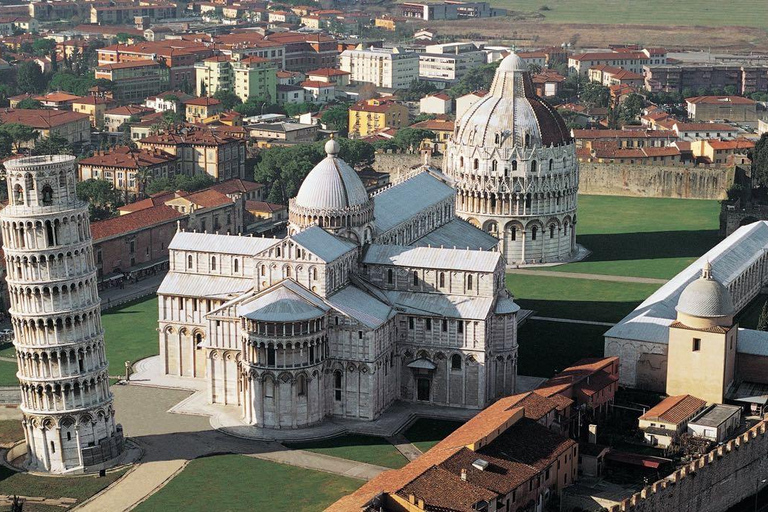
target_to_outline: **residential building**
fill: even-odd
[[[90,9],[90,23],[100,25],[111,25],[132,24],[136,16],[147,17],[152,21],[174,18],[178,18],[178,9],[176,4],[172,3],[157,2],[153,4],[141,4],[124,3],[101,5],[92,5]]]
[[[472,70],[485,63],[487,57],[479,45],[471,43],[452,43],[429,45],[424,48],[424,53],[419,53],[419,78],[435,85],[439,88],[447,87],[455,83]]]
[[[757,102],[751,99],[738,96],[697,96],[699,97],[686,98],[688,117],[691,121],[698,122],[724,121],[735,122],[755,122],[757,119]]]
[[[620,130],[578,129],[573,129],[572,134],[575,140],[577,148],[591,148],[593,143],[600,142],[611,142],[621,149],[625,149],[649,147],[665,147],[678,138],[675,132],[667,130],[655,130],[633,129]]]
[[[488,94],[488,91],[475,91],[457,98],[456,99],[456,119],[460,119],[463,115],[469,108]]]
[[[305,103],[305,90],[303,87],[295,85],[276,85],[277,102],[279,105],[283,105],[291,103],[296,104]]]
[[[170,111],[179,113],[184,112],[184,104],[185,102],[194,98],[195,97],[181,91],[174,91],[172,90],[163,92],[145,99],[144,106],[152,109],[156,112],[161,112]]]
[[[408,2],[406,3],[398,4],[401,16],[419,19],[424,21],[441,20],[451,20],[471,18],[479,18],[505,16],[507,11],[504,9],[491,7],[489,2],[463,2],[423,3]]]
[[[137,105],[128,105],[111,109],[105,112],[104,117],[104,127],[108,133],[121,133],[124,124],[132,120],[135,121],[155,112],[150,108]]]
[[[342,498],[329,508],[335,512],[402,511],[432,510],[451,511],[485,510],[492,512],[506,510],[547,509],[552,496],[560,496],[564,488],[574,483],[578,477],[579,446],[576,442],[551,430],[551,412],[559,403],[532,393],[525,393],[502,398],[469,420],[424,454],[401,469],[389,471],[372,479],[350,495]]]
[[[233,92],[233,76],[231,64],[231,57],[227,55],[218,55],[209,57],[194,65],[195,71],[195,89],[197,97],[212,97],[220,90]]]
[[[271,60],[255,56],[249,56],[241,59],[232,63],[232,67],[234,78],[234,88],[233,92],[245,103],[250,98],[271,102],[275,102],[277,98],[277,94],[276,90],[277,82],[276,74],[277,68]]]
[[[221,102],[215,98],[205,97],[200,98],[195,98],[190,100],[185,103],[185,118],[188,123],[200,123],[205,119],[214,115],[224,110]]]
[[[639,90],[644,88],[644,76],[640,73],[633,72],[622,68],[606,65],[596,65],[588,69],[588,77],[590,81],[598,83],[607,87],[618,85],[625,85]]]
[[[336,68],[323,68],[306,72],[306,80],[332,83],[339,87],[344,87],[349,85],[350,77],[350,73]]]
[[[336,100],[335,95],[336,87],[334,83],[322,81],[306,80],[300,84],[304,90],[305,101],[320,104],[324,104]]]
[[[740,130],[732,125],[721,123],[709,123],[693,122],[689,123],[681,122],[674,122],[671,128],[680,140],[689,141],[693,141],[701,139],[731,139],[735,138],[739,135]]]
[[[453,100],[447,93],[437,93],[428,95],[420,99],[419,106],[419,110],[420,114],[436,114],[441,115],[450,114],[453,109]]]
[[[135,199],[143,194],[146,183],[152,179],[172,177],[179,173],[178,160],[176,156],[157,149],[135,149],[125,146],[118,146],[107,152],[98,151],[95,155],[81,160],[78,165],[78,177],[81,182],[90,179],[100,179],[109,182],[115,189],[123,191],[126,197]]]
[[[376,98],[358,102],[349,108],[349,137],[365,137],[388,128],[400,128],[408,125],[409,115],[407,107],[393,100]]]
[[[645,441],[649,444],[661,448],[666,448],[678,441],[681,434],[687,432],[689,421],[706,408],[707,402],[689,394],[669,396],[640,416],[638,420],[638,427],[643,432]]]
[[[446,148],[446,144],[453,134],[454,128],[454,121],[445,117],[422,121],[411,125],[410,128],[427,130],[431,131],[435,134],[435,138],[433,140],[433,151],[444,153]]]
[[[738,94],[746,95],[755,92],[768,90],[768,66],[726,63],[719,63],[707,64],[694,63],[688,64],[649,65],[644,67],[645,85],[647,90],[655,92],[659,91],[681,93],[686,89],[696,91],[700,89],[723,90],[727,87],[734,87]]]
[[[713,404],[688,421],[688,433],[696,437],[707,439],[714,443],[719,443],[723,442],[734,435],[738,431],[741,421],[741,417],[742,407],[733,405],[717,404]]]
[[[691,142],[691,149],[693,157],[697,159],[698,162],[703,163],[719,165],[733,165],[734,161],[734,157],[740,156],[746,159],[755,147],[755,142],[751,140],[738,138],[740,139],[729,140],[709,139],[698,140]]]
[[[90,96],[79,99],[72,102],[72,111],[88,115],[92,127],[98,130],[104,129],[104,115],[108,108],[114,104],[114,103],[111,99],[94,96]]]
[[[299,143],[310,143],[317,140],[319,126],[315,124],[306,124],[291,122],[277,122],[275,123],[260,123],[248,126],[249,136],[260,147],[268,147],[276,145],[291,145]]]
[[[288,206],[261,201],[246,201],[245,208],[247,213],[250,217],[250,222],[247,222],[247,232],[260,232],[287,224],[288,220]]]
[[[114,94],[115,100],[122,102],[141,102],[146,98],[167,89],[169,84],[168,68],[161,63],[153,60],[140,60],[100,65],[95,69],[95,78],[111,80],[115,85]]]
[[[205,173],[218,181],[245,177],[245,141],[240,139],[222,134],[218,135],[215,131],[205,128],[189,128],[183,133],[168,133],[147,136],[136,141],[140,148],[157,149],[177,156],[180,167],[180,172],[188,176],[192,176]]]
[[[38,134],[38,138],[48,138],[52,136],[62,137],[72,144],[77,145],[84,143],[89,143],[91,139],[90,120],[88,115],[76,112],[61,110],[9,109],[0,109],[0,123],[4,124],[17,123],[32,127]],[[34,147],[34,140],[22,145],[29,148]]]
[[[605,65],[626,70],[638,74],[642,74],[644,66],[664,65],[667,61],[666,50],[662,49],[640,49],[624,48],[608,52],[590,52],[568,56],[568,65],[569,73],[588,77],[590,69],[596,66]]]
[[[551,70],[545,70],[532,76],[532,80],[538,96],[545,98],[552,98],[558,96],[560,93],[563,82],[567,79],[555,71]]]
[[[385,49],[372,47],[365,49],[359,47],[354,50],[345,50],[339,57],[340,69],[350,73],[350,84],[369,83],[381,88],[400,89],[408,88],[413,81],[419,78],[419,54],[409,53],[400,48]]]

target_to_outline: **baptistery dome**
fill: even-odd
[[[727,288],[712,277],[711,265],[707,261],[700,277],[686,286],[680,295],[676,309],[680,313],[699,318],[719,318],[733,316],[735,309],[731,295]]]
[[[467,109],[457,121],[444,158],[444,170],[453,179],[456,190],[456,213],[471,223],[501,239],[500,248],[510,266],[566,261],[576,254],[575,228],[578,185],[578,164],[574,142],[562,118],[552,106],[537,96],[526,63],[512,52],[500,63],[488,94]]]
[[[372,236],[373,204],[363,184],[356,171],[338,157],[340,146],[336,140],[331,139],[325,145],[326,157],[313,168],[304,180],[295,198],[291,199],[289,207],[290,230],[294,233],[312,225],[318,225],[333,233],[348,237],[362,243],[370,240]]]

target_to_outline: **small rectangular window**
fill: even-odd
[[[426,329],[427,331],[431,331],[432,327],[432,321],[430,318],[426,318],[428,319],[425,319],[426,325]]]
[[[414,329],[414,319],[413,317],[409,317],[408,319],[409,325],[409,329],[412,330]]]
[[[464,332],[464,328],[463,321],[459,320],[457,323],[457,330],[460,334]]]
[[[358,339],[362,340],[363,338],[363,331],[358,331]]]
[[[702,339],[694,338],[693,341],[692,346],[692,350],[694,351],[698,351],[700,350],[701,340]]]
[[[448,321],[445,319],[443,319],[442,322],[442,332],[447,332],[448,326]]]

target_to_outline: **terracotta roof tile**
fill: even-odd
[[[91,224],[92,237],[96,241],[120,235],[166,222],[183,217],[184,215],[173,208],[163,205],[100,221],[95,222]]]
[[[694,415],[695,413],[706,405],[706,401],[688,394],[683,395],[672,396],[665,399],[642,415],[639,419],[646,420],[657,420],[677,424]]]

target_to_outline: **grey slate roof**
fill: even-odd
[[[287,286],[281,283],[252,300],[246,302],[238,307],[238,314],[252,320],[275,322],[293,322],[313,319],[321,316],[328,308],[319,307],[306,297],[306,293],[301,293],[292,286]]]
[[[352,250],[356,248],[355,244],[350,241],[334,236],[317,226],[312,226],[290,237],[290,238],[325,262],[331,262]]]
[[[212,251],[227,254],[233,254],[247,256],[253,255],[266,249],[279,242],[280,240],[273,238],[263,238],[188,232],[177,232],[169,245],[169,250],[180,250],[205,252]]]
[[[246,278],[189,274],[177,272],[169,272],[164,279],[158,290],[157,294],[191,297],[199,297],[224,299],[244,292],[253,287],[253,280]]]
[[[332,307],[353,318],[370,328],[377,328],[395,315],[395,311],[388,305],[382,302],[360,289],[353,285],[349,285],[333,295],[328,297],[327,301]]]
[[[490,312],[493,305],[494,299],[490,297],[476,297],[460,296],[426,293],[387,291],[386,294],[390,301],[397,309],[409,314],[424,316],[443,316],[451,318],[459,318],[471,320],[484,320]],[[433,326],[433,329],[439,327]]]
[[[467,248],[477,250],[491,251],[497,249],[500,240],[493,236],[475,227],[463,219],[457,218],[429,233],[411,245],[423,247],[427,246],[438,247],[442,246],[448,248]]]
[[[373,196],[374,206],[375,223],[379,234],[389,230],[405,221],[410,219],[420,212],[454,195],[453,188],[426,172],[422,172]]]
[[[494,272],[501,258],[501,253],[494,251],[478,251],[462,249],[427,247],[420,247],[372,244],[368,246],[363,258],[363,264],[373,264],[453,270],[460,270],[482,272]]]

